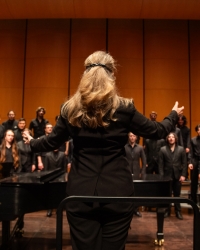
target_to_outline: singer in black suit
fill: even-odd
[[[46,153],[45,158],[45,170],[53,170],[57,168],[60,168],[61,171],[66,171],[67,169],[67,159],[65,153],[56,149],[56,150],[49,152]],[[47,212],[47,217],[50,217],[52,214],[52,209],[48,209]]]
[[[24,141],[19,141],[17,144],[18,149],[20,157],[21,167],[21,172],[31,172],[35,171],[36,167],[36,157],[35,153],[31,151],[30,145],[24,143]]]
[[[22,140],[18,142],[17,145],[18,150],[21,164],[21,172],[32,172],[36,170],[36,154],[31,150],[30,145],[27,144],[23,141],[25,140]],[[31,131],[27,128],[25,128],[24,131],[25,131],[30,135],[31,135]]]
[[[184,147],[177,145],[178,141],[178,139],[177,135],[173,132],[171,132],[167,137],[166,142],[167,140],[167,145],[161,148],[159,155],[159,173],[160,175],[170,177],[172,180],[172,190],[174,197],[179,197],[181,192],[181,184],[183,180],[184,182],[187,172],[187,164],[186,155]],[[182,217],[180,204],[175,204],[175,212],[178,219],[183,219]],[[166,212],[165,217],[169,216],[170,214],[170,210]]]
[[[0,144],[1,144],[4,136],[5,130],[4,126],[2,125],[0,125]]]
[[[67,160],[66,156],[64,152],[57,150],[53,150],[55,151],[48,152],[46,155],[45,159],[45,163],[46,169],[44,170],[53,170],[57,168],[61,168],[61,170],[65,170],[66,171],[67,164]]]
[[[71,169],[68,178],[67,195],[115,196],[133,196],[134,192],[132,178],[125,154],[125,145],[128,139],[128,132],[132,131],[135,134],[145,137],[158,139],[163,138],[174,128],[178,118],[178,114],[183,112],[183,107],[179,108],[177,102],[169,115],[161,122],[152,122],[137,111],[132,100],[119,97],[116,91],[115,78],[114,74],[115,68],[115,61],[107,52],[97,51],[90,55],[85,61],[85,70],[80,82],[77,92],[61,107],[61,115],[50,135],[37,140],[24,133],[33,150],[42,151],[56,149],[63,143],[68,140],[69,135],[73,140],[73,157]],[[133,214],[134,205],[129,203],[117,203],[111,204],[71,202],[67,207],[67,215],[70,228],[72,246],[72,250],[119,250],[124,249],[128,232]]]
[[[139,179],[142,174],[143,176],[146,172],[146,158],[143,147],[139,145],[136,143],[137,139],[137,136],[130,132],[128,134],[128,142],[125,146],[126,157],[128,161],[130,170],[132,175],[133,175],[133,179]],[[142,215],[139,211],[138,207],[136,207],[134,212],[136,216],[141,217],[142,217]]]
[[[145,151],[147,164],[146,169],[146,173],[149,174],[153,174],[153,173],[157,174],[159,173],[158,166],[159,154],[161,147],[165,146],[166,144],[164,139],[156,140],[150,139],[146,139],[145,142]]]
[[[189,164],[188,166],[191,171],[191,198],[197,205],[198,201],[197,197],[198,185],[198,181],[200,178],[200,124],[198,124],[195,128],[195,130],[197,134],[197,136],[193,137],[191,140],[191,146],[190,151],[188,156]]]

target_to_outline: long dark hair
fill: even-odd
[[[176,133],[172,132],[171,132],[167,135],[166,139],[167,145],[168,143],[168,139],[170,135],[170,134],[174,135],[175,139],[175,144],[179,143],[178,142],[178,137]]]
[[[183,122],[183,126],[186,126],[187,122],[187,118],[183,115],[181,115],[180,117],[179,115],[179,120],[180,118]],[[177,127],[181,128],[180,127],[179,122],[177,122]]]
[[[11,142],[11,147],[13,159],[13,164],[14,168],[17,168],[19,165],[19,155],[16,142],[15,138],[14,136],[12,143]],[[4,133],[4,137],[2,141],[0,152],[0,163],[4,163],[6,160],[6,142],[5,138],[7,134],[7,133],[11,131],[14,135],[14,132],[12,130],[8,130]]]

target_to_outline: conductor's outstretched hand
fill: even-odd
[[[179,107],[178,106],[178,101],[176,101],[174,107],[173,106],[172,110],[176,111],[178,115],[181,115],[183,113],[184,107],[185,106]]]

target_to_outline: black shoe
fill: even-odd
[[[183,220],[183,217],[180,211],[178,211],[177,213],[176,211],[176,216],[178,219]]]
[[[170,216],[170,214],[167,210],[164,214],[164,218],[166,218]]]
[[[47,217],[51,217],[52,213],[52,210],[50,209],[48,210],[47,211]]]
[[[142,217],[142,214],[138,211],[137,210],[134,214],[138,217]]]

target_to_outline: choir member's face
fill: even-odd
[[[200,135],[200,128],[198,128],[197,133],[199,137]]]
[[[15,118],[15,113],[12,111],[11,110],[8,114],[8,119],[10,120],[14,120]]]
[[[132,133],[129,133],[128,137],[129,135],[129,142],[131,143],[135,143],[137,139],[137,136]]]
[[[22,130],[24,129],[26,125],[25,121],[19,121],[18,123],[18,127],[21,131]]]
[[[53,128],[54,127],[50,124],[48,124],[47,126],[46,124],[45,131],[46,136],[47,135],[51,133]]]
[[[183,126],[184,121],[183,121],[181,117],[180,117],[178,121],[178,124],[181,126]]]
[[[14,138],[14,133],[10,130],[9,129],[6,133],[5,137],[5,141],[10,144],[11,144]]]
[[[170,145],[174,145],[176,141],[174,134],[169,134],[167,140]]]
[[[43,117],[45,112],[44,113],[44,109],[40,109],[37,114],[38,114],[39,117]]]

